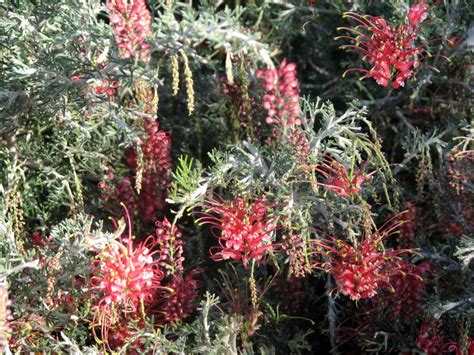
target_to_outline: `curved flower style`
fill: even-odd
[[[103,339],[107,343],[109,326],[124,315],[137,316],[144,303],[152,301],[155,290],[162,288],[161,284],[164,274],[158,267],[160,257],[153,258],[161,251],[153,251],[157,243],[153,235],[134,247],[130,224],[130,218],[126,209],[129,225],[129,237],[113,243],[99,253],[93,263],[93,275],[91,279],[92,289],[98,292],[99,301],[98,301],[93,323],[101,325]]]
[[[359,25],[353,29],[345,27],[339,28],[349,31],[355,35],[355,37],[345,36],[337,37],[348,39],[355,42],[355,45],[346,45],[341,47],[352,49],[362,54],[364,59],[373,67],[369,70],[358,68],[352,68],[346,71],[344,75],[350,71],[358,71],[366,74],[360,79],[373,77],[378,84],[385,87],[391,82],[392,87],[396,89],[400,87],[404,86],[405,80],[413,76],[413,74],[420,66],[420,62],[425,58],[419,57],[425,50],[425,45],[415,46],[414,43],[418,36],[419,28],[420,23],[427,17],[427,12],[428,6],[423,2],[415,5],[410,9],[407,15],[409,24],[396,27],[390,27],[383,18],[366,15],[364,16],[349,12],[344,15],[357,21]]]
[[[358,194],[364,182],[371,180],[372,176],[375,172],[367,174],[363,174],[365,163],[360,168],[353,172],[352,177],[346,167],[333,158],[325,158],[321,165],[315,169],[316,171],[323,175],[326,179],[326,183],[316,183],[325,187],[325,189],[330,190],[339,195],[345,197]]]
[[[287,63],[285,58],[278,69],[274,68],[272,69],[268,68],[257,72],[256,77],[264,80],[262,87],[266,92],[263,99],[264,100],[263,107],[267,110],[268,114],[266,121],[267,124],[276,124],[282,127],[301,125],[301,121],[299,117],[300,113],[299,97],[299,83],[296,74],[296,64],[292,63]]]
[[[400,261],[399,255],[409,252],[408,248],[396,250],[390,249],[383,249],[382,241],[392,233],[399,225],[397,223],[385,230],[376,232],[363,238],[361,242],[356,245],[351,244],[335,238],[325,241],[318,239],[314,241],[315,247],[315,253],[324,257],[328,261],[323,263],[319,262],[315,262],[315,267],[331,273],[335,280],[337,285],[337,289],[343,294],[348,296],[355,301],[366,298],[372,298],[383,288],[393,290],[391,283],[391,277],[402,271],[403,265]]]
[[[241,197],[239,197],[230,203],[221,199],[221,201],[214,200],[207,200],[204,205],[205,213],[196,212],[204,216],[197,220],[199,223],[208,224],[220,230],[219,245],[211,248],[210,252],[214,261],[229,260],[242,260],[245,268],[247,268],[249,260],[260,261],[266,252],[270,252],[275,251],[275,244],[269,244],[272,234],[275,229],[274,220],[268,216],[269,209],[264,198],[248,201]]]
[[[150,48],[148,44],[144,42],[145,37],[149,35],[151,26],[151,18],[149,10],[147,9],[145,0],[108,0],[107,4],[110,14],[110,23],[112,24],[115,35],[116,42],[119,49],[121,58],[141,59],[148,62],[150,56],[149,52]]]

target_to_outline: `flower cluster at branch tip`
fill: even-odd
[[[266,91],[263,100],[263,106],[267,111],[266,124],[275,124],[282,127],[301,125],[300,114],[301,111],[299,102],[300,98],[299,91],[299,83],[296,74],[296,63],[288,63],[284,59],[279,68],[268,68],[260,70],[256,74],[257,78],[263,79],[262,88]]]
[[[423,2],[414,5],[407,14],[408,24],[400,25],[396,27],[389,26],[383,18],[366,15],[364,16],[350,12],[345,14],[345,16],[353,19],[360,24],[353,29],[345,27],[339,28],[353,33],[356,37],[345,36],[337,37],[348,39],[354,42],[354,45],[345,45],[344,48],[350,48],[363,55],[363,59],[365,60],[372,66],[370,70],[358,68],[352,68],[346,71],[344,74],[350,71],[358,71],[366,74],[360,79],[369,78],[374,78],[378,84],[385,87],[391,83],[392,87],[396,89],[404,86],[405,82],[408,78],[412,77],[415,71],[420,68],[420,63],[424,58],[419,56],[425,52],[425,45],[415,46],[414,43],[418,36],[421,22],[427,17],[428,6],[425,4],[426,0],[421,1]]]
[[[252,200],[247,200],[242,197],[238,197],[230,203],[223,200],[219,201],[215,199],[206,200],[204,206],[205,212],[196,212],[204,216],[198,218],[198,222],[211,225],[214,228],[220,230],[219,242],[219,246],[212,247],[210,251],[213,260],[218,261],[231,259],[234,260],[242,260],[244,267],[247,268],[249,260],[260,261],[267,252],[275,251],[275,244],[268,244],[275,229],[274,219],[268,216],[270,209],[265,199],[263,198]]]
[[[159,287],[163,274],[157,267],[158,261],[153,257],[159,251],[152,251],[156,244],[151,236],[146,241],[141,243],[135,247],[132,239],[125,239],[120,242],[114,243],[102,251],[97,257],[94,263],[94,274],[92,281],[94,288],[100,292],[103,296],[99,302],[99,306],[113,304],[127,307],[131,307],[136,310],[141,301],[150,299],[155,288]]]
[[[345,166],[333,158],[326,158],[315,170],[325,177],[327,183],[318,183],[318,185],[322,185],[325,189],[332,191],[338,195],[345,197],[358,194],[364,182],[370,181],[374,172],[368,174],[364,174],[364,166],[365,164],[358,169],[353,171],[352,175]]]
[[[128,210],[125,209],[127,215],[129,232],[127,238],[120,237],[119,241],[114,241],[99,252],[93,263],[93,275],[90,282],[92,289],[96,292],[94,296],[96,307],[93,324],[100,325],[103,342],[108,345],[109,330],[121,326],[123,322],[140,318],[146,304],[151,302],[158,289],[163,289],[161,283],[164,277],[163,273],[159,268],[160,250],[155,250],[157,245],[155,238],[151,236],[144,241],[134,245],[131,229],[131,222]]]
[[[151,24],[151,16],[149,10],[147,9],[145,0],[107,0],[107,5],[110,15],[110,23],[112,24],[115,35],[115,39],[120,52],[120,57],[148,61],[150,56],[150,46],[145,42],[145,38],[150,34]]]
[[[166,194],[171,182],[171,138],[167,132],[159,130],[159,126],[157,120],[147,120],[145,123],[145,135],[141,147],[143,154],[143,165],[144,169],[141,189],[138,204],[142,219],[146,221],[154,221],[159,213],[164,210],[166,203]],[[137,157],[137,152],[134,150],[129,150],[127,156],[127,161],[130,167],[136,172],[138,168]]]
[[[392,291],[391,278],[402,271],[399,255],[406,253],[410,250],[404,249],[383,249],[382,242],[399,224],[395,224],[385,230],[376,232],[363,238],[360,242],[354,245],[335,238],[324,241],[320,239],[313,240],[314,248],[314,254],[319,255],[325,260],[323,262],[317,261],[314,262],[314,267],[331,273],[336,282],[338,291],[356,301],[361,299],[374,297],[382,289],[388,289]]]
[[[0,351],[4,351],[6,346],[8,345],[8,341],[12,332],[12,330],[9,324],[12,317],[9,307],[11,304],[9,297],[7,288],[3,285],[0,285]]]
[[[307,252],[306,254],[304,239],[298,234],[293,233],[289,235],[283,235],[282,238],[283,239],[282,248],[286,253],[288,257],[289,268],[291,275],[297,278],[301,278],[305,276],[311,272],[311,266],[307,258]]]

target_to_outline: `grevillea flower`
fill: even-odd
[[[0,285],[0,351],[4,351],[8,344],[8,341],[12,332],[12,330],[9,323],[12,317],[9,307],[11,305],[11,301],[9,300],[7,288],[3,285]]]
[[[198,219],[199,223],[211,225],[215,229],[221,230],[220,236],[218,236],[219,246],[214,246],[210,250],[213,260],[218,261],[231,259],[234,260],[242,260],[245,268],[247,268],[249,260],[260,261],[267,252],[275,251],[275,244],[269,244],[275,227],[274,219],[268,216],[270,209],[265,199],[247,200],[242,197],[238,197],[230,203],[222,199],[217,200],[215,199],[206,200],[204,205],[205,213],[197,212],[198,213],[204,215]]]
[[[141,59],[148,62],[150,55],[150,46],[145,42],[145,38],[150,34],[151,22],[151,16],[149,10],[147,9],[145,0],[107,0],[107,5],[110,15],[110,22],[113,27],[116,42],[119,49],[121,58]]]
[[[155,221],[166,206],[165,202],[167,191],[171,183],[171,139],[169,134],[165,131],[159,130],[159,126],[157,120],[147,120],[144,125],[145,133],[141,147],[143,155],[143,171],[140,194],[138,198],[138,207],[140,211],[141,219],[147,222]],[[127,162],[131,169],[135,172],[135,177],[139,168],[137,160],[137,154],[136,150],[129,150],[127,153]]]
[[[444,336],[439,328],[439,322],[436,320],[424,320],[420,329],[419,334],[416,340],[416,346],[421,350],[427,355],[432,355],[443,354],[442,348],[446,342]]]
[[[299,93],[299,83],[296,74],[296,63],[287,63],[285,58],[278,69],[274,68],[267,68],[263,70],[259,70],[256,75],[259,78],[263,79],[262,87],[265,91],[263,102],[263,106],[267,111],[266,123],[279,125],[281,127],[287,127],[297,125],[301,125],[301,121],[299,117],[301,111],[299,102],[300,98]]]
[[[199,294],[199,289],[201,286],[201,282],[192,278],[197,274],[201,272],[200,268],[190,271],[184,278],[182,275],[176,275],[166,286],[172,291],[164,295],[164,302],[161,307],[163,310],[164,321],[169,324],[175,323],[175,322],[186,318],[194,312],[195,308],[193,303]]]
[[[428,7],[426,4],[426,0],[422,0],[421,3],[417,3],[413,5],[413,6],[409,11],[407,15],[409,22],[412,27],[416,27],[418,24],[426,19],[428,15]]]
[[[420,68],[420,63],[424,58],[419,56],[425,51],[425,45],[417,46],[414,43],[418,36],[419,28],[420,23],[427,17],[427,7],[424,0],[423,3],[415,4],[409,11],[407,16],[409,24],[393,27],[389,26],[383,18],[366,15],[364,16],[350,12],[343,15],[353,19],[360,24],[353,29],[345,27],[339,28],[354,33],[355,37],[345,36],[338,37],[351,40],[356,43],[353,45],[346,45],[342,47],[352,49],[362,54],[364,59],[372,66],[370,70],[358,68],[352,68],[346,71],[344,74],[350,71],[359,71],[365,74],[361,79],[373,77],[379,85],[386,87],[390,83],[396,89],[404,85],[406,79],[412,77],[415,71]]]
[[[115,213],[120,211],[119,201],[123,201],[133,217],[134,212],[138,210],[141,222],[153,222],[162,214],[166,207],[166,201],[167,191],[171,183],[171,140],[170,136],[167,132],[159,130],[158,123],[154,120],[149,120],[145,122],[145,131],[141,147],[142,155],[141,167],[138,165],[137,149],[129,149],[126,153],[126,160],[131,170],[131,174],[121,179],[117,179],[112,172],[110,173],[107,180],[100,182],[98,186],[102,193],[101,198],[106,208]],[[142,173],[141,178],[141,188],[139,194],[132,185],[136,185],[140,168]]]
[[[165,217],[162,222],[158,221],[156,223],[156,241],[161,251],[160,262],[160,266],[166,270],[165,273],[166,276],[184,272],[184,268],[183,264],[184,260],[183,251],[183,243],[181,239],[182,235],[176,226],[172,226],[170,222]]]
[[[406,253],[410,250],[403,249],[397,250],[383,248],[382,241],[386,238],[399,226],[395,224],[381,231],[377,231],[371,235],[363,237],[361,241],[355,245],[333,238],[326,241],[320,239],[314,240],[314,253],[323,256],[324,262],[314,262],[314,267],[331,273],[336,282],[338,291],[356,301],[361,299],[374,297],[381,289],[388,289],[393,291],[393,287],[390,283],[390,278],[401,271],[401,267],[399,255]]]
[[[418,210],[415,202],[411,201],[407,201],[404,207],[405,212],[400,214],[399,215],[401,224],[400,227],[400,232],[397,238],[398,243],[402,247],[416,247],[415,239],[416,237],[415,230]]]
[[[145,303],[152,300],[154,292],[161,287],[161,281],[164,275],[158,267],[160,250],[153,250],[156,246],[156,240],[152,235],[144,241],[134,246],[130,223],[130,218],[126,209],[129,226],[129,236],[125,239],[121,238],[100,251],[93,263],[93,275],[91,279],[91,285],[98,300],[93,323],[100,325],[102,329],[102,338],[107,342],[109,326],[124,315],[137,316]]]
[[[114,80],[102,80],[104,81],[96,82],[93,88],[93,92],[97,95],[105,95],[110,98],[115,97],[116,95],[117,90],[118,86],[118,81]]]
[[[326,181],[325,183],[318,183],[316,184],[321,185],[326,189],[332,191],[338,195],[345,197],[358,194],[364,182],[371,180],[372,176],[375,172],[364,174],[365,163],[359,169],[355,170],[351,174],[344,165],[333,158],[325,158],[323,162],[315,170],[325,177]]]
[[[467,351],[463,351],[463,347],[461,346],[456,342],[455,341],[445,344],[444,348],[447,348],[445,352],[443,348],[443,352],[455,353],[455,355],[474,355],[474,339],[470,338],[468,338],[465,344],[464,349]]]
[[[405,260],[400,262],[399,272],[390,276],[390,284],[395,291],[389,295],[383,295],[380,300],[390,313],[390,317],[396,319],[400,318],[407,319],[411,319],[421,313],[421,303],[426,291],[426,284],[432,273],[432,268],[430,263],[425,261],[417,265],[414,265]]]

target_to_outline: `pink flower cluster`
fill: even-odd
[[[130,58],[140,60],[148,61],[150,57],[150,46],[144,40],[150,34],[151,22],[151,16],[149,10],[147,9],[145,0],[107,0],[107,5],[110,15],[110,23],[112,24],[115,35],[116,42],[119,49],[121,58]]]
[[[399,271],[390,277],[390,283],[395,291],[389,295],[385,295],[382,299],[386,309],[390,311],[392,317],[397,319],[401,318],[406,319],[411,319],[415,316],[420,314],[421,310],[421,303],[426,291],[426,283],[432,273],[432,268],[431,264],[425,261],[417,265],[414,265],[407,261],[400,261],[400,266]]]
[[[168,288],[173,289],[171,293],[166,294],[162,308],[166,312],[163,312],[165,323],[172,324],[179,320],[186,318],[194,312],[195,308],[193,304],[194,300],[199,296],[199,289],[201,286],[201,282],[192,278],[197,274],[201,272],[198,268],[190,272],[184,277],[181,275],[174,276],[167,286]]]
[[[157,243],[161,251],[160,264],[165,270],[165,275],[167,275],[184,272],[184,268],[183,264],[184,260],[183,251],[183,242],[181,239],[182,235],[176,226],[172,226],[170,222],[165,217],[162,222],[158,221],[155,223],[157,227],[156,230],[156,235]]]
[[[279,68],[268,68],[260,70],[256,74],[257,78],[263,79],[262,88],[266,91],[263,100],[263,106],[267,111],[266,124],[275,124],[282,127],[301,125],[300,114],[301,111],[299,102],[300,98],[299,91],[299,84],[296,73],[296,63],[287,63],[284,58]]]
[[[149,120],[145,122],[145,136],[141,147],[143,154],[143,159],[144,169],[143,174],[142,187],[138,201],[138,206],[140,210],[141,216],[144,221],[152,221],[156,220],[158,214],[166,208],[166,197],[167,191],[171,183],[171,138],[167,132],[159,130],[159,126],[157,120]],[[127,155],[127,161],[129,166],[136,172],[138,167],[137,160],[137,153],[134,151],[129,151]]]
[[[416,340],[416,346],[421,350],[427,355],[435,355],[444,353],[443,350],[444,345],[446,342],[445,338],[443,334],[439,328],[439,322],[435,320],[425,320],[422,325],[419,331],[419,334]]]
[[[116,95],[117,90],[118,86],[118,81],[116,80],[102,80],[102,81],[95,85],[93,89],[93,92],[97,95],[105,95],[110,98],[115,97]]]
[[[205,212],[196,212],[204,216],[198,218],[198,222],[210,225],[221,232],[218,238],[219,242],[219,246],[212,247],[210,251],[213,260],[218,261],[231,259],[234,260],[241,260],[245,268],[247,268],[249,260],[260,261],[266,252],[270,252],[275,251],[275,244],[269,244],[272,234],[275,229],[274,220],[268,214],[270,209],[265,199],[247,200],[242,197],[239,197],[230,203],[224,200],[218,201],[214,199],[207,200],[204,205]]]
[[[164,275],[157,267],[158,260],[153,257],[160,252],[155,250],[156,242],[153,237],[149,237],[143,242],[135,246],[131,238],[121,240],[112,244],[98,254],[97,258],[94,262],[94,275],[91,280],[92,284],[97,291],[103,295],[101,299],[98,303],[99,307],[106,307],[112,304],[116,306],[120,306],[126,309],[132,309],[135,313],[141,301],[150,301],[154,290],[159,287]]]
[[[331,273],[336,282],[338,291],[356,301],[362,299],[374,297],[382,289],[388,289],[393,290],[391,283],[391,278],[402,271],[402,265],[398,256],[409,251],[405,249],[394,250],[382,247],[382,241],[399,225],[394,225],[381,232],[377,231],[373,234],[363,238],[360,242],[354,245],[335,238],[325,241],[318,239],[314,241],[314,253],[321,255],[325,262],[318,261],[314,262],[314,267]]]
[[[366,74],[361,78],[374,78],[379,85],[386,87],[390,83],[394,89],[404,86],[405,80],[413,76],[413,74],[420,66],[420,62],[424,59],[420,56],[425,50],[423,45],[415,47],[414,43],[418,36],[419,28],[420,23],[427,17],[428,6],[426,4],[426,0],[414,5],[407,14],[408,24],[395,27],[389,26],[384,18],[367,15],[363,16],[350,12],[345,14],[345,16],[353,19],[360,24],[353,29],[344,27],[340,29],[348,30],[353,33],[356,37],[344,36],[338,37],[348,39],[356,43],[352,45],[343,46],[352,49],[362,54],[364,59],[373,67],[369,70],[358,68],[351,68],[345,72],[358,71]]]
[[[171,182],[171,139],[168,133],[160,130],[157,121],[150,120],[145,123],[145,134],[141,148],[143,153],[143,170],[140,194],[134,189],[133,184],[136,180],[138,167],[136,150],[132,149],[129,150],[126,157],[127,163],[131,169],[131,174],[117,181],[113,173],[110,173],[108,181],[101,181],[98,186],[102,193],[101,200],[105,202],[105,207],[114,212],[119,212],[120,208],[117,202],[124,202],[127,208],[132,214],[138,209],[141,221],[146,223],[155,221],[159,215],[163,212],[166,207],[166,194]]]

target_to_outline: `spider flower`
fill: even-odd
[[[336,282],[338,291],[356,301],[362,299],[375,297],[381,289],[387,289],[394,290],[391,284],[391,277],[402,271],[399,255],[407,253],[409,249],[400,249],[396,250],[383,248],[382,241],[386,238],[400,225],[395,223],[394,225],[382,231],[378,231],[368,236],[364,236],[362,240],[356,244],[351,244],[339,239],[333,238],[326,241],[320,239],[314,240],[314,254],[318,254],[327,260],[323,263],[316,261],[314,267],[325,271],[331,273]]]
[[[370,64],[372,69],[352,68],[344,72],[358,71],[366,74],[360,79],[373,78],[380,85],[386,87],[391,83],[392,87],[396,89],[404,86],[405,80],[413,76],[414,72],[420,68],[420,62],[425,58],[420,55],[425,52],[425,45],[415,46],[414,42],[418,37],[419,25],[427,16],[427,6],[424,1],[414,5],[407,14],[408,23],[396,26],[390,26],[383,18],[366,15],[364,16],[350,12],[344,15],[359,23],[355,28],[342,27],[341,30],[346,30],[352,33],[355,37],[347,36],[337,37],[350,40],[355,43],[341,47],[354,50],[362,55],[364,60]]]
[[[327,190],[332,191],[338,195],[345,197],[358,194],[364,182],[371,180],[372,176],[375,172],[364,174],[364,165],[352,173],[352,176],[345,166],[334,159],[330,158],[325,158],[324,161],[315,170],[325,177],[326,181],[325,183],[316,183],[322,186]]]
[[[100,251],[93,263],[93,275],[91,279],[91,285],[97,296],[98,300],[93,322],[102,326],[102,338],[107,342],[109,327],[118,323],[122,317],[137,317],[144,304],[151,301],[156,290],[162,288],[161,283],[163,272],[158,268],[160,250],[154,250],[157,243],[152,235],[138,245],[134,245],[130,227],[128,238],[113,242],[108,246]],[[128,220],[130,226],[130,218],[126,209]]]
[[[219,242],[219,246],[215,246],[210,249],[211,256],[214,261],[228,260],[229,259],[242,261],[245,268],[247,268],[249,260],[260,261],[267,252],[271,252],[275,250],[275,244],[269,244],[272,234],[275,229],[274,219],[268,216],[269,206],[264,198],[248,201],[240,196],[230,203],[221,199],[219,201],[215,199],[207,200],[203,206],[206,212],[202,213],[197,213],[204,215],[198,219],[199,223],[211,225],[214,229],[220,230]]]
[[[148,62],[150,55],[150,46],[143,40],[150,34],[151,22],[151,16],[149,10],[147,9],[145,0],[108,0],[107,5],[110,15],[110,19],[115,35],[115,39],[120,52],[120,57],[124,58],[141,59]]]

